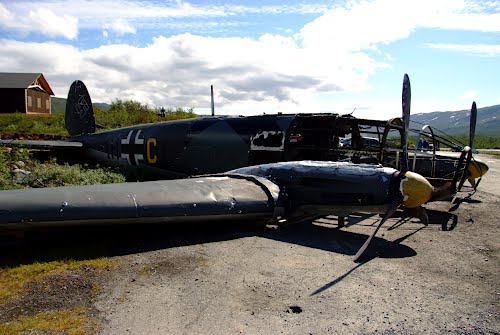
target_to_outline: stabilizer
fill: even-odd
[[[94,133],[96,130],[95,118],[91,99],[86,87],[82,81],[76,80],[72,84],[69,90],[66,106],[65,122],[66,128],[71,136]]]

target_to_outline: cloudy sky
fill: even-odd
[[[157,107],[194,107],[197,113],[209,113],[210,99],[210,84],[214,84],[216,112],[220,114],[244,114],[314,112],[354,113],[358,117],[385,118],[401,114],[401,86],[404,73],[409,73],[412,85],[412,113],[467,109],[475,99],[479,107],[500,104],[500,1],[476,0],[396,0],[298,1],[294,0],[212,1],[166,1],[112,0],[106,1],[74,0],[70,1],[50,0],[40,1],[0,0],[0,72],[42,72],[57,96],[65,97],[72,81],[78,79],[85,81],[94,102],[111,102],[116,99],[133,99]]]

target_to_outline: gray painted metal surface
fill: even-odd
[[[294,217],[303,213],[319,213],[384,212],[399,194],[399,173],[394,169],[375,166],[333,162],[301,161],[267,164],[239,169],[222,174],[177,180],[71,187],[1,191],[0,196],[0,228],[21,228],[50,224],[152,222],[180,222],[192,220],[203,221],[214,219],[218,220],[259,219],[270,222]]]
[[[5,146],[12,145],[21,146],[27,148],[45,149],[66,148],[82,148],[83,144],[79,142],[60,141],[50,140],[0,140],[0,144]]]
[[[201,220],[212,218],[219,219],[272,218],[279,191],[278,187],[264,178],[232,175],[220,175],[178,180],[86,186],[4,191],[0,192],[0,227],[27,227],[47,224],[88,223],[105,223],[140,222],[141,220],[170,222],[185,221],[192,219]]]
[[[399,186],[401,178],[397,170],[376,165],[369,165],[338,162],[304,161],[298,162],[283,162],[236,169],[231,172],[265,177],[280,186],[280,206],[284,207],[288,214],[315,213],[324,213],[348,215],[353,212],[361,212],[382,213],[386,211],[389,205],[400,193]]]

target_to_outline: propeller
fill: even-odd
[[[387,220],[389,218],[393,215],[401,204],[402,203],[399,198],[398,200],[393,203],[389,208],[382,219],[379,224],[369,237],[358,251],[354,257],[354,261],[358,261],[359,259],[364,253],[368,247],[374,237],[378,231]]]
[[[401,169],[401,176],[400,193],[394,202],[390,205],[383,218],[376,228],[358,251],[354,257],[354,261],[357,261],[364,253],[370,244],[375,235],[385,222],[395,213],[399,206],[403,205],[407,208],[414,208],[425,224],[428,221],[426,211],[420,206],[432,198],[434,189],[427,179],[416,173],[409,171],[408,159],[407,140],[410,118],[411,96],[411,89],[409,77],[406,73],[403,80],[402,99],[402,108],[403,130],[402,136],[403,152],[403,163]]]
[[[475,100],[472,104],[470,115],[470,124],[469,143],[469,147],[472,148],[474,147],[475,131],[476,127],[477,115],[477,110],[476,103]]]
[[[473,159],[473,160],[469,166],[469,181],[474,188],[475,192],[476,191],[479,184],[482,179],[482,176],[488,171],[489,167],[484,163],[480,161]],[[479,178],[477,182],[474,179]]]
[[[481,180],[483,175],[488,171],[488,166],[480,161],[473,160],[468,167],[468,180],[475,192]],[[469,147],[472,149],[474,146],[474,142],[476,126],[477,118],[477,109],[476,102],[474,101],[471,108],[470,119]],[[476,181],[477,178],[479,178],[477,182]]]
[[[403,130],[403,139],[402,143],[403,147],[403,159],[402,172],[405,172],[409,170],[408,159],[408,142],[407,142],[409,126],[410,119],[411,97],[411,88],[409,76],[406,73],[403,80],[402,97],[402,108]]]
[[[434,190],[432,186],[427,179],[420,175],[410,171],[408,171],[402,175],[400,187],[400,192],[401,192],[394,202],[390,205],[383,218],[376,228],[358,251],[354,257],[354,261],[359,260],[370,244],[375,235],[382,226],[396,211],[401,205],[409,209],[415,209],[415,211],[426,225],[428,221],[426,211],[420,206],[432,198]]]
[[[489,167],[484,163],[480,161],[476,160],[475,160],[473,156],[471,161],[468,167],[467,174],[467,178],[469,182],[474,189],[474,191],[476,191],[479,184],[482,179],[482,176],[488,171]],[[477,181],[476,183],[476,179],[478,179]]]
[[[459,187],[456,186],[464,183],[463,182],[466,178],[468,173],[466,168],[461,168],[470,156],[471,157],[472,152],[469,146],[466,146],[463,150],[459,158],[456,171],[455,172],[452,182],[452,186],[455,187],[454,193],[458,192],[459,188]]]
[[[465,162],[463,170],[459,183],[457,187],[457,192],[459,192],[462,188],[465,181],[469,176],[469,167],[471,162],[472,156],[472,149],[469,147],[467,147],[463,150],[466,154]]]

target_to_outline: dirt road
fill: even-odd
[[[276,229],[263,229],[244,226],[203,227],[195,226],[154,231],[165,236],[146,235],[142,252],[119,256],[126,267],[115,274],[96,305],[104,320],[102,334],[325,334],[440,334],[448,332],[455,334],[498,334],[500,330],[500,267],[499,259],[500,159],[482,157],[490,166],[490,171],[481,183],[479,192],[453,212],[448,213],[449,203],[435,203],[428,206],[431,224],[424,226],[415,219],[391,219],[373,243],[368,261],[357,265],[351,258],[380,220],[378,216],[350,217],[350,227],[338,230],[334,220],[324,220]]]

